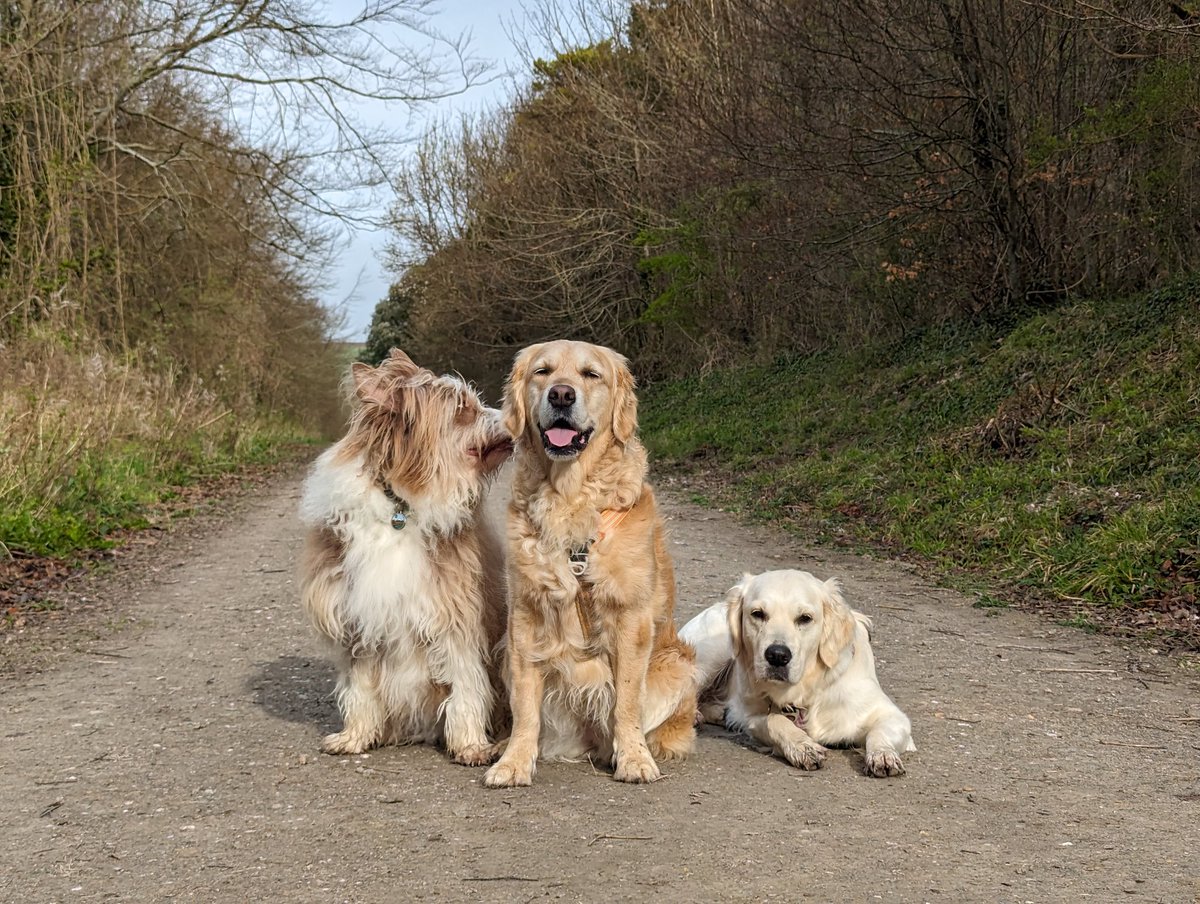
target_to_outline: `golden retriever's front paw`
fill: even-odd
[[[507,757],[502,759],[488,770],[484,777],[484,784],[488,787],[494,788],[513,787],[523,787],[531,785],[534,771],[532,764],[523,765]]]
[[[616,763],[614,773],[614,778],[619,781],[630,783],[651,783],[661,778],[661,773],[657,765],[647,749],[643,749],[624,754],[618,753],[615,757]]]
[[[811,740],[804,742],[790,743],[781,749],[781,755],[792,765],[798,768],[810,771],[819,769],[823,766],[827,753],[826,749]]]
[[[369,734],[348,729],[325,736],[321,741],[320,748],[323,753],[334,755],[342,755],[359,754],[375,746],[375,738]]]
[[[875,777],[890,777],[904,774],[905,770],[901,758],[893,749],[868,751],[865,757],[865,766],[864,770],[866,774]]]
[[[467,746],[455,751],[450,751],[452,760],[458,764],[468,766],[482,766],[487,765],[495,761],[499,754],[495,744],[479,744]]]

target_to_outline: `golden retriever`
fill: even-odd
[[[394,349],[378,369],[356,363],[351,372],[355,405],[347,435],[316,459],[302,491],[301,517],[309,529],[301,569],[301,602],[315,628],[333,650],[338,668],[338,700],[344,727],[323,739],[322,750],[335,754],[357,753],[382,743],[442,742],[455,762],[482,766],[496,758],[489,736],[500,681],[492,656],[504,628],[503,548],[498,532],[485,521],[482,502],[490,479],[512,451],[497,410],[484,407],[476,393],[457,377],[436,376]]]
[[[697,673],[705,703],[700,712],[707,721],[722,722],[731,730],[744,731],[798,768],[817,769],[824,763],[826,745],[865,745],[865,773],[879,777],[899,775],[905,772],[900,753],[914,751],[910,720],[879,687],[869,638],[870,618],[846,605],[836,580],[821,581],[805,571],[784,570],[746,576],[730,590],[726,602],[715,604],[687,623],[679,635],[696,649]]]
[[[575,341],[554,341],[529,347],[517,355],[506,388],[502,414],[516,445],[514,479],[508,521],[509,616],[507,642],[507,670],[513,725],[505,753],[484,777],[490,787],[530,785],[538,757],[572,757],[595,754],[612,760],[617,781],[652,782],[661,776],[656,759],[684,757],[694,745],[695,681],[691,650],[678,639],[673,620],[675,596],[674,574],[653,492],[646,481],[647,455],[636,435],[638,407],[627,359],[610,349]]]

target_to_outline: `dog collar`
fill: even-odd
[[[631,509],[619,510],[608,509],[601,512],[600,522],[595,536],[587,540],[584,544],[569,551],[569,562],[571,571],[577,578],[581,578],[586,571],[588,564],[591,546],[605,537],[625,520]]]
[[[390,524],[393,529],[399,531],[406,527],[409,515],[409,508],[408,503],[397,495],[388,483],[381,481],[381,486],[384,494],[393,505],[393,511],[390,517]]]

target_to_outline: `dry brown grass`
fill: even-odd
[[[75,545],[86,545],[167,489],[170,483],[194,473],[215,470],[256,453],[256,439],[271,430],[259,419],[237,414],[197,380],[140,367],[136,360],[119,360],[97,345],[67,350],[55,339],[28,338],[0,349],[0,542],[5,550],[64,552]]]

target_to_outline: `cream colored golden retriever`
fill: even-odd
[[[345,727],[323,739],[322,750],[335,754],[357,753],[382,743],[442,742],[456,762],[481,766],[495,759],[489,732],[497,721],[499,668],[493,652],[505,627],[501,532],[488,524],[482,502],[490,479],[512,450],[498,411],[484,407],[475,392],[458,377],[436,376],[394,349],[378,368],[355,363],[352,372],[355,407],[347,434],[317,459],[304,486],[300,512],[309,532],[301,569],[301,604],[335,656],[338,672],[338,702]]]
[[[646,481],[647,455],[637,436],[637,401],[627,360],[610,349],[574,341],[555,341],[528,347],[517,356],[507,386],[502,414],[516,445],[514,482],[508,522],[509,610],[507,660],[513,727],[506,751],[484,778],[490,787],[530,785],[539,757],[571,757],[594,754],[612,761],[616,780],[647,783],[661,777],[655,758],[685,757],[694,743],[695,682],[691,650],[678,639],[673,621],[675,580],[654,495]]]
[[[876,777],[892,776],[905,772],[900,753],[915,751],[909,719],[882,690],[878,682],[869,637],[870,619],[845,604],[836,580],[821,581],[805,571],[784,570],[746,576],[730,590],[726,601],[701,612],[684,627],[679,635],[695,648],[704,718],[747,733],[798,768],[815,769],[822,765],[826,752],[822,745],[865,746],[865,772]]]

